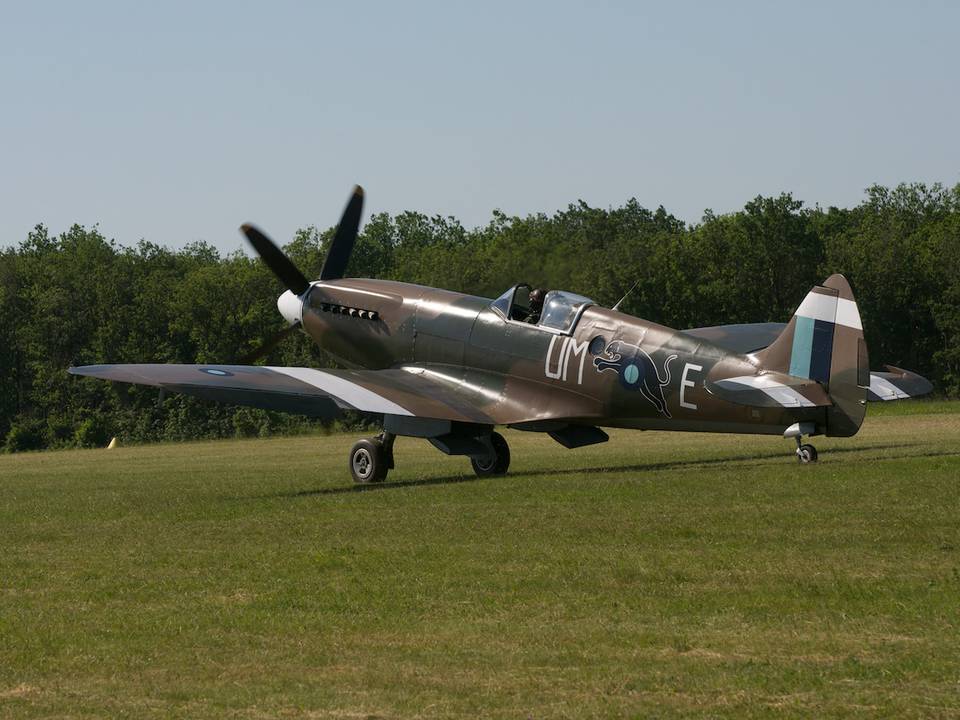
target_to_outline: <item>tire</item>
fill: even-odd
[[[809,444],[804,444],[799,448],[797,453],[798,459],[802,464],[815,463],[818,459],[818,454],[814,446]]]
[[[479,459],[471,458],[471,464],[475,473],[480,477],[489,476],[501,476],[506,474],[510,463],[510,451],[507,443],[503,436],[496,432],[490,434],[490,442],[494,452],[492,457]]]
[[[357,442],[351,450],[349,460],[349,468],[354,482],[360,484],[380,482],[384,480],[388,471],[388,461],[382,445],[377,439],[364,439]]]

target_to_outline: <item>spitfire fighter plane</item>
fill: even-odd
[[[346,369],[244,365],[97,364],[69,369],[74,374],[145,385],[219,401],[329,419],[351,410],[376,418],[383,429],[378,436],[356,442],[349,454],[349,470],[357,483],[382,481],[394,466],[393,443],[397,435],[426,439],[445,454],[468,456],[477,475],[503,475],[510,464],[509,446],[496,426],[546,434],[568,449],[608,441],[603,427],[779,435],[794,439],[799,462],[816,462],[817,452],[804,436],[854,436],[865,418],[866,402],[894,400],[926,394],[933,386],[919,375],[889,366],[886,372],[871,372],[861,319],[850,285],[842,275],[833,275],[810,290],[788,322],[722,326],[679,331],[601,306],[587,297],[562,290],[535,291],[521,282],[494,299],[395,281],[343,277],[360,225],[364,191],[357,187],[346,207],[317,280],[309,281],[265,234],[248,224],[241,229],[260,256],[287,288],[276,305],[289,326],[263,348],[267,352],[282,336],[301,329]]]

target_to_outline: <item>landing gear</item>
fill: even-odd
[[[381,482],[385,479],[388,471],[394,467],[393,456],[393,446],[395,435],[384,432],[375,438],[363,439],[357,442],[351,450],[349,460],[350,472],[355,482],[361,484]]]
[[[814,463],[818,461],[818,454],[816,448],[810,444],[801,444],[801,438],[798,437],[796,454],[799,462],[803,464]]]
[[[425,437],[446,455],[467,455],[476,474],[481,477],[503,475],[507,472],[510,462],[510,451],[506,440],[498,432],[492,432],[490,427],[471,426],[467,428],[457,428],[457,432]],[[384,431],[375,437],[359,440],[350,451],[349,468],[354,481],[359,484],[379,483],[384,481],[389,471],[394,468],[393,447],[396,435],[392,432]]]
[[[496,432],[492,432],[489,437],[490,452],[488,456],[477,458],[471,458],[471,464],[476,474],[481,477],[503,475],[507,472],[510,462],[510,454],[509,447],[503,436]]]
[[[813,435],[818,434],[816,425],[811,422],[804,422],[793,424],[784,431],[784,438],[795,438],[797,447],[796,454],[799,463],[806,464],[817,462],[818,456],[817,452],[812,444],[803,444],[802,439],[804,435]]]

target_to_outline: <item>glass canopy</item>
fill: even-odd
[[[591,298],[564,291],[554,290],[547,293],[537,326],[556,332],[567,333],[571,331],[584,308],[595,303]],[[523,322],[530,316],[529,301],[530,286],[525,284],[520,284],[510,288],[490,304],[505,319]]]

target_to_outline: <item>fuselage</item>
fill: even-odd
[[[344,279],[313,283],[301,306],[302,326],[318,345],[347,366],[376,370],[415,366],[467,383],[536,383],[545,399],[555,387],[583,399],[583,423],[624,428],[779,434],[795,422],[822,422],[822,408],[753,407],[729,402],[706,390],[705,379],[755,374],[758,369],[750,356],[730,352],[707,341],[624,313],[590,304],[580,307],[567,327],[546,327],[506,317],[489,299],[436,288],[386,280]],[[289,305],[284,313],[291,320]]]

